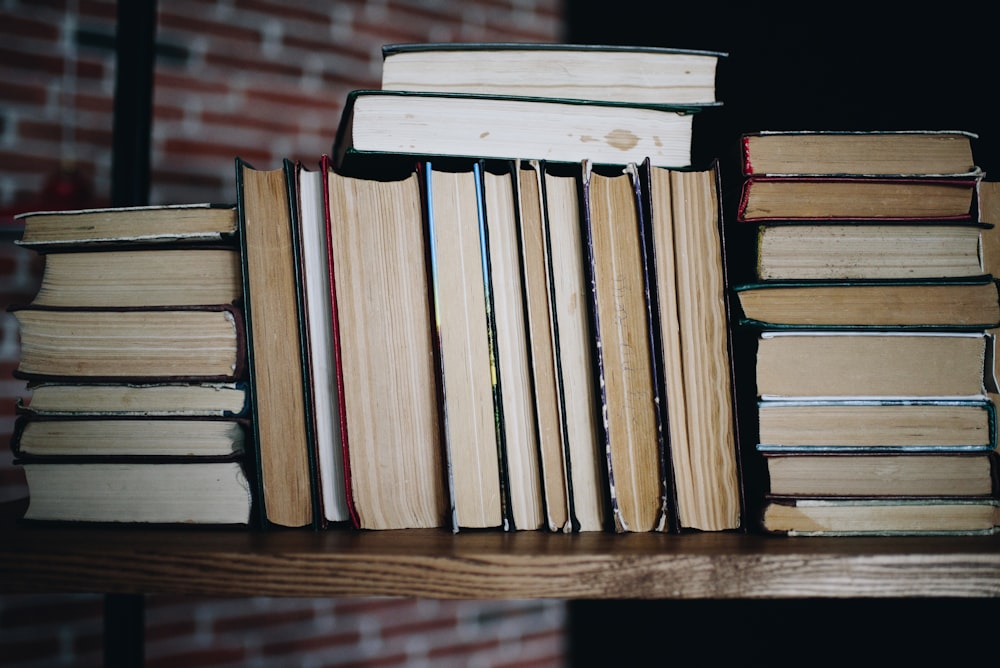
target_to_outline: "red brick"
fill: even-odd
[[[145,633],[146,643],[157,641],[194,635],[197,628],[195,621],[190,619],[183,619],[166,623],[151,624],[147,622],[145,629]]]
[[[356,599],[341,599],[336,602],[335,610],[337,614],[350,615],[388,613],[395,613],[402,609],[415,609],[419,606],[417,601],[407,598],[358,598]]]
[[[1,12],[0,17],[0,33],[24,38],[56,41],[59,36],[59,29],[50,22],[15,15],[8,12]]]
[[[230,88],[225,80],[201,78],[182,72],[168,71],[161,67],[154,73],[154,91],[177,89],[188,93],[201,92],[225,94]]]
[[[5,100],[13,102],[35,104],[40,106],[45,103],[47,94],[43,86],[36,84],[21,84],[10,82],[8,79],[0,89],[0,100]]]
[[[222,665],[238,665],[246,661],[247,657],[246,649],[242,647],[230,647],[228,648],[213,648],[201,650],[193,650],[176,653],[154,659],[147,658],[144,663],[144,668],[175,668],[180,665],[186,668],[195,668]]]
[[[458,625],[455,616],[446,616],[436,615],[422,618],[418,621],[396,624],[390,621],[384,625],[381,634],[384,638],[389,638],[404,635],[419,634],[423,634],[449,628],[454,628]]]
[[[237,71],[248,72],[256,74],[268,74],[294,78],[302,77],[303,71],[300,65],[279,61],[271,61],[245,56],[235,55],[231,53],[209,52],[205,57],[205,62],[210,65],[231,68]]]
[[[251,106],[257,103],[264,102],[286,106],[291,109],[302,108],[306,107],[315,110],[329,110],[338,108],[342,105],[343,99],[335,99],[331,96],[326,94],[312,94],[308,95],[287,89],[280,90],[259,88],[246,91],[246,95],[248,102]]]
[[[214,143],[192,139],[172,138],[165,141],[163,145],[163,153],[168,159],[172,156],[183,156],[203,159],[222,158],[230,161],[238,155],[251,162],[268,160],[272,157],[268,150],[261,148]]]
[[[428,657],[432,660],[450,657],[462,656],[487,651],[499,647],[501,643],[499,639],[495,638],[488,638],[481,640],[461,643],[447,644],[442,644],[441,646],[429,648],[428,653]]]
[[[64,69],[64,60],[61,55],[56,56],[37,53],[30,53],[22,51],[4,48],[0,48],[0,65],[24,72],[42,72],[57,75],[62,74]]]
[[[320,40],[304,38],[294,34],[287,34],[282,36],[284,44],[290,47],[303,49],[314,53],[329,53],[342,58],[346,57],[358,61],[359,66],[366,66],[372,58],[372,52],[367,49],[360,48],[353,43],[347,43],[330,39]]]
[[[233,616],[213,622],[213,629],[218,632],[233,631],[248,627],[258,627],[277,626],[311,620],[316,616],[312,608],[295,609],[278,611],[266,611],[255,614]]]
[[[354,645],[360,641],[362,635],[356,631],[349,631],[340,633],[326,633],[316,636],[293,639],[284,639],[276,641],[266,641],[261,644],[261,652],[266,657],[287,657],[299,654],[305,655],[324,649]]]
[[[200,116],[205,124],[219,125],[230,127],[239,127],[245,129],[250,128],[274,134],[278,136],[294,134],[298,132],[299,127],[294,116],[288,116],[260,118],[253,118],[245,114],[206,111]]]
[[[4,661],[13,664],[17,662],[34,662],[51,661],[53,665],[59,661],[61,652],[57,639],[53,637],[47,639],[43,638],[23,641],[0,641],[0,656],[4,656]]]
[[[298,7],[280,2],[268,2],[264,0],[241,0],[238,7],[242,11],[255,11],[274,16],[279,16],[284,20],[301,20],[314,25],[327,26],[331,24],[329,13],[315,11],[307,7]]]
[[[222,22],[207,20],[197,16],[182,15],[169,11],[165,8],[159,12],[157,29],[163,31],[175,30],[216,37],[224,37],[254,43],[259,43],[261,39],[261,34],[259,30],[243,27]]]
[[[82,0],[79,5],[80,15],[86,17],[104,19],[110,21],[116,21],[117,17],[117,2],[110,0]]]

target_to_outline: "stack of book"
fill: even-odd
[[[12,440],[15,462],[23,466],[30,494],[27,520],[248,525],[251,518],[252,498],[244,464],[249,402],[244,384],[246,351],[241,303],[242,290],[234,206],[186,205],[24,213],[24,232],[18,243],[44,255],[41,286],[31,303],[10,307],[20,326],[21,353],[15,376],[28,381],[26,396],[18,402],[19,415]]]
[[[744,332],[752,341],[755,447],[763,479],[761,521],[765,531],[792,534],[988,533],[997,526],[995,475],[997,445],[992,332],[1000,322],[1000,303],[992,265],[982,250],[994,232],[980,205],[984,176],[973,159],[973,136],[967,132],[760,132],[741,137],[738,173],[725,186],[735,233],[752,252],[734,251],[729,257],[742,276],[735,291],[742,313]]]
[[[559,532],[721,530],[741,527],[742,509],[731,386],[731,360],[716,168],[690,165],[694,113],[715,105],[715,69],[720,53],[650,48],[507,44],[414,44],[385,46],[382,88],[351,93],[331,153],[314,169],[258,169],[237,158],[238,199],[249,279],[246,290],[258,448],[279,478],[289,459],[267,452],[307,451],[309,414],[332,413],[333,432],[321,449],[340,462],[346,517],[357,528],[545,529]],[[296,285],[324,285],[329,322],[318,354],[295,307]],[[296,240],[271,236],[299,215],[298,229],[320,225],[328,253],[312,270],[295,258]],[[300,363],[306,350],[329,359],[323,378],[334,386],[334,399],[317,404],[308,364]],[[336,483],[333,473],[317,485],[314,494]],[[264,387],[284,372],[285,389]],[[321,185],[303,190],[302,174]]]

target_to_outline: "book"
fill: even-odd
[[[66,250],[45,253],[41,282],[32,303],[36,305],[73,307],[77,306],[118,307],[206,305],[236,302],[242,298],[242,288],[239,251],[234,247],[174,247],[166,248],[134,245],[128,248],[98,251],[86,246],[87,250],[76,252]]]
[[[70,416],[50,417],[20,416],[16,421],[10,447],[15,457],[39,456],[72,458],[89,457],[227,457],[244,451],[244,423],[239,419],[215,419],[180,417],[151,417],[145,416],[111,417],[78,414]]]
[[[85,461],[73,461],[39,457],[15,460],[24,472],[30,494],[24,519],[28,521],[114,523],[175,524],[189,526],[193,524],[248,526],[252,524],[252,494],[241,462],[236,456],[226,459],[200,458],[196,460],[182,458],[149,460],[141,458],[123,461],[113,458]]]
[[[719,61],[727,55],[721,52],[650,47],[548,43],[510,43],[451,42],[447,43],[410,43],[388,44],[382,47],[381,89],[397,90],[568,98],[652,104],[719,104],[716,94],[716,73]]]
[[[178,307],[125,307],[87,308],[52,307],[29,305],[13,305],[9,310],[15,317],[20,328],[21,350],[14,376],[31,381],[72,380],[92,382],[107,381],[234,381],[243,378],[246,367],[246,334],[243,312],[231,304]]]
[[[299,162],[291,166],[297,200],[292,208],[298,264],[297,288],[301,322],[300,329],[301,344],[304,350],[303,369],[308,416],[311,423],[308,436],[312,446],[319,526],[324,527],[332,523],[349,521],[344,470],[342,409],[339,360],[335,349],[333,292],[330,287],[330,251],[326,177],[329,166],[328,157],[322,156],[317,169],[308,169]]]
[[[881,224],[873,221],[830,223],[759,224],[756,228],[756,248],[755,265],[744,281],[805,280],[934,279],[982,277],[985,273],[980,250],[984,226],[977,224],[930,222],[910,223],[898,222]]]
[[[973,142],[978,136],[966,131],[916,131],[762,131],[746,133],[741,136],[739,162],[744,176],[760,175],[783,176],[801,175],[820,176],[860,175],[905,177],[910,176],[977,176],[983,171],[976,164],[973,153]]]
[[[604,460],[601,456],[600,411],[594,371],[593,329],[588,308],[588,286],[580,201],[582,184],[579,168],[568,170],[545,162],[541,166],[545,229],[547,233],[547,253],[551,269],[551,301],[556,363],[561,381],[560,412],[563,418],[570,520],[575,531],[600,531],[608,526],[609,490]]]
[[[992,347],[992,339],[983,332],[939,332],[875,331],[765,330],[758,336],[756,360],[756,382],[758,394],[762,397],[976,397],[985,394],[987,347]]]
[[[776,281],[741,284],[733,288],[745,323],[767,328],[788,327],[815,328],[841,327],[848,328],[944,328],[985,329],[1000,326],[1000,300],[995,280],[989,275],[976,279],[940,281],[888,281],[866,282],[844,281],[806,282]]]
[[[346,435],[344,439],[348,500],[353,525],[364,530],[437,527],[448,524],[448,500],[437,398],[438,387],[432,342],[433,322],[432,301],[425,259],[427,246],[418,173],[413,168],[405,178],[386,180],[355,178],[330,170],[327,174],[333,282],[337,312],[334,335],[340,342]]]
[[[979,499],[959,498],[919,499],[849,499],[775,498],[768,500],[763,509],[761,526],[765,532],[793,536],[917,535],[991,535],[1000,531],[1000,500],[988,497]]]
[[[643,251],[644,230],[640,204],[641,196],[636,165],[605,174],[586,161],[583,165],[583,214],[589,285],[589,299],[594,325],[595,360],[600,394],[604,448],[606,455],[613,523],[617,532],[664,531],[669,527],[667,476],[663,464],[663,432],[658,406],[661,399],[656,383],[648,306],[650,289]]]
[[[971,220],[976,207],[977,177],[939,178],[935,177],[915,178],[776,176],[751,176],[743,179],[736,211],[736,220],[744,222],[776,220],[835,220],[844,221],[864,219],[891,220]]]
[[[40,250],[45,248],[89,244],[112,244],[142,242],[173,243],[178,241],[199,242],[231,240],[237,231],[237,218],[235,208],[227,204],[198,203],[189,204],[84,209],[65,211],[35,211],[18,214],[14,217],[24,225],[22,235],[15,243]]]
[[[764,453],[771,496],[861,496],[901,497],[988,496],[995,493],[994,451],[904,455],[870,453],[856,454],[786,454]]]
[[[567,463],[567,437],[562,395],[564,389],[557,358],[552,283],[552,271],[543,188],[543,167],[539,161],[517,161],[517,178],[516,191],[520,224],[522,263],[528,330],[529,353],[532,372],[533,391],[547,526],[552,531],[572,531],[572,524]]]
[[[336,133],[332,151],[337,170],[360,174],[372,156],[426,155],[502,159],[532,159],[559,162],[579,162],[587,158],[597,164],[624,164],[650,158],[655,165],[684,166],[691,164],[693,118],[698,107],[657,106],[565,99],[381,90],[354,90],[348,94]]]
[[[791,452],[814,453],[833,452],[931,453],[938,451],[989,451],[997,448],[996,407],[987,397],[956,400],[936,399],[857,399],[849,398],[838,400],[766,400],[758,402],[758,443],[756,447],[759,452]]]
[[[453,529],[497,527],[503,525],[505,510],[502,500],[500,463],[502,457],[495,403],[495,354],[488,319],[489,284],[484,270],[486,257],[480,165],[477,161],[470,168],[455,171],[436,168],[431,160],[422,165],[429,247],[430,277],[433,296],[441,403],[441,410]]]
[[[257,169],[237,156],[235,161],[238,210],[249,364],[249,379],[253,416],[253,451],[256,475],[259,520],[262,526],[294,527],[317,526],[312,453],[309,432],[311,426],[306,399],[300,331],[301,314],[299,308],[297,282],[298,277],[292,213],[294,187],[289,178],[287,163],[276,169]]]
[[[506,484],[504,490],[508,513],[509,528],[513,530],[536,530],[545,526],[544,500],[529,347],[522,269],[519,216],[516,194],[517,164],[513,160],[491,165],[484,161],[481,166],[489,283],[491,300],[489,304],[490,324],[495,343],[497,408],[504,459],[502,470]]]
[[[225,383],[94,383],[86,382],[70,383],[46,382],[30,384],[30,398],[18,398],[16,405],[18,412],[39,415],[120,415],[165,416],[169,415],[230,417],[245,416],[249,409],[249,395],[244,381]]]
[[[717,165],[701,170],[673,170],[652,166],[647,161],[640,170],[644,207],[648,222],[656,288],[653,296],[664,379],[665,442],[669,460],[663,464],[671,473],[676,527],[714,531],[740,528],[742,524],[742,498],[733,388],[732,346],[729,337],[730,323]]]

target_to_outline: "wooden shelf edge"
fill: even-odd
[[[442,529],[377,532],[288,530],[265,532],[189,529],[59,527],[10,525],[0,528],[0,593],[62,592],[159,593],[211,596],[338,597],[381,596],[483,599],[553,598],[566,599],[676,599],[1000,597],[1000,537],[788,538],[726,533],[660,534],[551,534],[544,532],[452,534]]]

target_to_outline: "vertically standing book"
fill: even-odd
[[[676,506],[674,522],[676,528],[715,531],[741,528],[743,507],[737,427],[734,402],[733,350],[729,334],[731,325],[717,166],[701,170],[671,170],[646,164],[642,165],[643,202],[649,226],[656,286],[653,300],[657,309],[665,389],[662,403],[667,427],[666,446]]]
[[[251,399],[254,413],[253,434],[261,504],[261,520],[268,525],[291,527],[311,526],[317,520],[314,497],[309,409],[306,397],[297,282],[299,278],[292,214],[294,191],[290,186],[288,165],[276,169],[259,170],[237,157],[236,176],[249,352]]]
[[[425,261],[427,245],[420,178],[412,168],[404,177],[384,180],[349,177],[331,169],[326,174],[329,204],[332,281],[337,309],[336,332],[341,352],[345,431],[344,436],[346,484],[352,523],[359,528],[372,530],[434,527],[450,525],[440,422],[437,404],[438,383],[432,351],[434,324],[432,296]]]
[[[429,246],[430,277],[433,296],[441,394],[441,414],[454,529],[497,527],[503,524],[505,511],[501,491],[500,463],[502,459],[496,415],[494,354],[488,309],[490,303],[484,228],[484,217],[480,165],[477,161],[468,168],[449,170],[435,168],[433,161],[426,161],[422,167]]]
[[[669,503],[666,472],[663,460],[663,432],[658,405],[661,400],[657,383],[648,306],[650,289],[644,255],[644,237],[639,179],[635,164],[611,173],[601,173],[586,161],[583,166],[584,214],[590,300],[595,328],[594,342],[602,415],[603,438],[606,455],[614,526],[618,532],[661,531],[669,529]]]
[[[492,300],[490,304],[491,328],[495,343],[497,400],[497,416],[504,459],[502,469],[506,483],[505,494],[509,517],[509,528],[516,530],[533,530],[545,527],[545,509],[538,444],[538,439],[522,269],[519,220],[516,193],[517,165],[516,161],[504,161],[498,164],[488,165],[484,162],[481,169],[485,220],[485,237],[488,249],[488,278]]]

